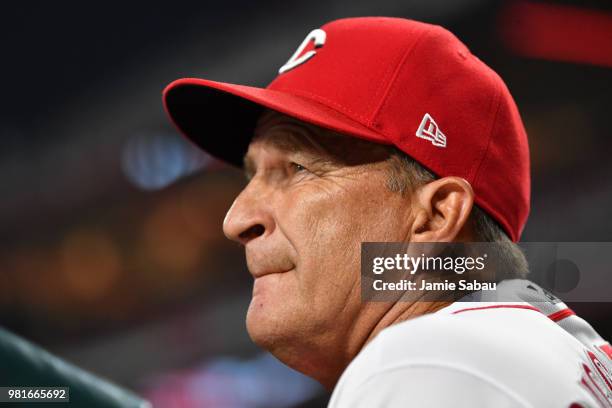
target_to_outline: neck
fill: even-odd
[[[418,300],[410,301],[385,303],[373,302],[366,305],[348,332],[345,332],[344,337],[349,340],[344,342],[343,350],[339,355],[344,356],[336,361],[344,361],[344,363],[339,364],[330,376],[326,378],[316,378],[329,390],[333,389],[342,373],[346,367],[366,345],[374,339],[381,331],[388,327],[419,316],[435,312],[451,304],[453,301],[426,301]]]
[[[417,301],[415,302],[398,302],[394,303],[374,326],[367,337],[362,347],[364,347],[370,342],[384,329],[393,325],[416,317],[435,312],[453,303],[449,301]]]

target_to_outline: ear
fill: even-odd
[[[459,177],[445,177],[421,186],[415,193],[415,198],[413,202],[415,218],[412,228],[412,242],[448,242],[461,240],[472,233],[468,220],[473,206],[474,192],[469,182]]]

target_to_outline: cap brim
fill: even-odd
[[[170,83],[163,91],[163,101],[165,110],[179,130],[199,147],[221,160],[240,167],[255,129],[258,118],[266,107],[311,124],[379,143],[390,144],[386,138],[369,128],[353,120],[342,113],[312,99],[277,90],[239,85],[194,78],[183,78]]]

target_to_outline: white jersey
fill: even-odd
[[[488,294],[479,292],[436,312],[394,325],[383,330],[360,352],[343,373],[333,392],[328,408],[429,407],[538,407],[558,407],[569,408],[612,407],[611,366],[612,351],[609,344],[602,339],[587,322],[577,316],[562,302],[529,281],[516,279],[499,282],[495,296],[503,296],[504,302],[487,301]]]

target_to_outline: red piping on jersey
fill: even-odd
[[[561,310],[551,314],[547,317],[549,318],[555,322],[557,322],[565,318],[576,314],[575,313],[574,311],[568,308]]]
[[[603,352],[607,354],[607,355],[612,361],[612,347],[609,343],[605,343],[605,344],[599,346],[599,347]]]
[[[482,310],[486,309],[505,308],[511,308],[533,310],[538,312],[542,312],[537,308],[532,306],[526,305],[490,305],[492,306],[487,306],[471,308],[461,309],[453,312],[452,314],[455,314],[467,311]],[[569,308],[566,308],[546,316],[554,322],[558,322],[570,316],[575,315],[575,312]]]
[[[482,310],[486,309],[505,308],[509,308],[524,309],[533,310],[539,312],[541,311],[537,308],[532,306],[526,305],[492,305],[490,306],[477,307],[471,308],[461,309],[453,312],[452,314],[455,314],[467,311]]]

